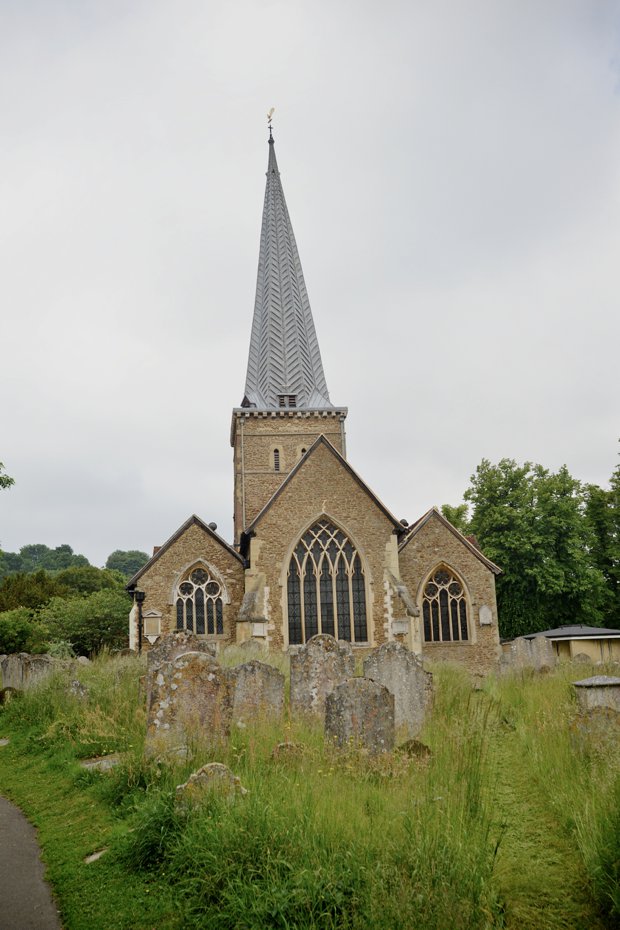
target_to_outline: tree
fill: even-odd
[[[470,529],[477,537],[486,555],[502,568],[503,574],[496,580],[501,635],[512,637],[570,623],[602,624],[605,599],[605,578],[589,557],[593,536],[585,514],[585,496],[581,484],[569,475],[565,465],[555,474],[528,462],[521,465],[510,459],[503,459],[495,466],[485,459],[478,467],[464,496],[474,506]]]
[[[65,569],[54,574],[54,580],[65,589],[68,596],[78,594],[87,595],[100,590],[108,589],[120,591],[124,591],[125,578],[120,572],[89,566],[75,566]]]
[[[52,577],[43,570],[28,574],[24,573],[11,574],[4,578],[0,584],[0,611],[4,611],[22,607],[35,609],[46,603],[54,596],[61,596],[67,593],[67,589],[60,584]]]
[[[469,509],[467,503],[456,506],[452,506],[448,504],[444,504],[441,508],[442,515],[458,530],[464,535],[468,535],[471,532],[469,518]]]
[[[41,651],[44,643],[48,636],[48,632],[44,625],[33,616],[33,611],[23,607],[0,613],[0,653],[8,654],[12,653]]]
[[[105,646],[112,648],[126,646],[128,641],[128,617],[130,604],[126,592],[117,590],[101,590],[84,597],[76,597],[68,598],[54,597],[37,613],[37,618],[48,630],[51,641],[69,641],[77,654],[90,654],[99,650]]]
[[[8,475],[4,472],[4,466],[2,462],[0,462],[0,489],[5,489],[11,487],[15,482],[13,478]]]
[[[149,559],[147,553],[137,550],[130,550],[126,551],[120,550],[116,550],[109,555],[106,564],[106,568],[115,570],[121,572],[126,578],[130,578],[140,570],[146,563]]]
[[[0,578],[5,577],[9,574],[16,572],[31,573],[42,569],[50,571],[59,571],[73,566],[78,567],[90,565],[85,556],[74,553],[72,547],[67,544],[63,544],[53,549],[44,544],[30,544],[22,547],[18,553],[12,553],[6,552],[0,553]]]
[[[615,628],[620,628],[620,466],[617,466],[612,475],[609,489],[603,489],[596,485],[586,485],[586,515],[592,535],[592,541],[590,553],[592,562],[605,578],[607,586],[606,625]]]

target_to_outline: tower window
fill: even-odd
[[[318,633],[325,633],[350,642],[364,642],[368,641],[365,580],[360,556],[344,533],[326,520],[321,520],[305,533],[296,547],[290,562],[287,584],[288,628],[290,645],[303,643]]]
[[[279,473],[280,470],[280,453],[279,449],[274,449],[273,455],[274,463],[274,470]]]
[[[278,396],[278,402],[280,408],[296,408],[296,395],[282,394]]]
[[[441,566],[433,574],[424,587],[422,608],[424,631],[425,642],[462,642],[468,640],[467,605],[464,588],[460,580],[446,566]]]
[[[176,629],[180,631],[185,630],[199,634],[224,634],[223,617],[223,605],[221,587],[204,568],[198,567],[191,571],[188,576],[179,584],[176,601]]]

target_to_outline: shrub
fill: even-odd
[[[0,653],[8,654],[12,653],[41,651],[48,632],[45,626],[33,617],[33,611],[27,608],[22,607],[0,613]]]
[[[40,618],[48,628],[51,640],[69,641],[77,654],[86,654],[96,652],[103,647],[115,648],[127,645],[129,601],[124,591],[114,590],[102,590],[85,597],[62,598],[54,597],[39,613]]]

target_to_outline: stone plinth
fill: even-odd
[[[602,676],[595,676],[574,683],[581,712],[589,712],[597,708],[608,708],[615,711],[620,712],[620,677]]]
[[[383,645],[373,651],[364,661],[364,676],[385,686],[395,697],[395,725],[399,738],[410,739],[418,736],[423,726],[427,712],[431,706],[433,694],[433,681],[432,674],[424,670],[421,660],[401,643],[392,642]]]
[[[338,686],[326,697],[325,722],[325,736],[340,748],[364,749],[373,754],[390,751],[394,748],[395,733],[394,718],[394,695],[383,685],[366,678],[351,678]]]
[[[290,656],[290,697],[291,713],[295,716],[311,715],[323,719],[326,698],[338,685],[354,675],[355,661],[350,643],[337,640],[328,634],[320,634],[311,638],[305,646],[301,646]]]

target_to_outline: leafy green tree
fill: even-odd
[[[88,565],[86,566],[75,566],[65,569],[54,574],[54,580],[64,588],[68,597],[76,594],[87,595],[99,590],[109,589],[123,591],[125,583],[125,577],[119,572]]]
[[[42,569],[53,572],[72,567],[88,566],[89,562],[85,556],[74,553],[71,546],[63,544],[53,549],[44,544],[30,544],[22,547],[18,553],[0,552],[0,578],[15,572],[23,572],[28,573],[38,571]]]
[[[581,484],[572,477],[564,465],[556,474],[529,462],[519,465],[513,460],[503,459],[495,466],[485,459],[478,467],[464,496],[473,507],[470,529],[477,537],[485,554],[502,568],[503,573],[496,581],[501,634],[508,638],[570,623],[601,625],[606,594],[605,579],[601,571],[593,564],[589,554],[593,541],[591,529],[585,517],[585,496]]]
[[[448,504],[444,504],[441,508],[442,515],[458,530],[464,535],[468,535],[471,532],[469,518],[469,509],[466,502],[457,506],[452,506]]]
[[[0,613],[0,653],[36,652],[41,651],[48,636],[47,628],[35,618],[32,610],[23,607]]]
[[[112,648],[127,646],[128,637],[128,618],[130,605],[126,592],[117,590],[99,590],[86,597],[75,597],[69,598],[53,597],[38,613],[38,618],[48,630],[51,641],[66,641],[70,643],[77,654],[91,654],[106,646]]]
[[[67,590],[57,580],[42,570],[28,574],[22,572],[9,575],[0,582],[0,611],[10,610],[21,607],[35,609],[46,603],[52,597],[65,595]]]
[[[0,462],[0,489],[5,489],[11,487],[15,482],[13,478],[8,475],[4,472],[4,466],[2,462]]]
[[[588,485],[585,490],[586,498],[586,515],[591,531],[593,539],[590,552],[592,562],[605,578],[607,586],[606,625],[615,628],[620,628],[620,465],[612,473],[609,489],[603,489],[596,485]]]
[[[147,553],[137,550],[130,550],[126,551],[120,550],[116,550],[110,554],[106,562],[106,568],[115,570],[121,572],[125,578],[130,578],[144,566],[149,559]]]

